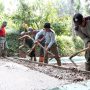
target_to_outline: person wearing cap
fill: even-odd
[[[35,30],[30,27],[29,27],[28,31],[30,35],[34,40],[36,35],[40,30]],[[39,62],[44,62],[44,52],[43,48],[40,47],[40,52],[39,56],[40,54],[39,58]],[[45,45],[45,39],[43,34],[41,34],[38,39],[40,44],[44,47]]]
[[[3,56],[1,57],[6,57],[7,55],[7,51],[6,48],[7,50],[6,43],[6,31],[5,27],[7,26],[7,22],[5,21],[4,21],[1,26],[0,29],[0,57]]]
[[[32,48],[34,44],[33,38],[32,40],[31,37],[27,34],[25,34],[27,33],[23,31],[23,33],[22,31],[20,35],[22,36],[19,38],[19,40],[23,40],[23,45],[19,46],[19,49],[23,48],[25,46],[29,46],[27,47]],[[33,59],[33,57],[35,62],[36,60],[35,49],[33,49],[29,55],[31,58],[32,61]]]
[[[90,16],[86,17],[82,17],[84,16],[80,13],[76,13],[73,17],[73,21],[75,25],[75,29],[76,35],[80,36],[83,41],[84,41],[85,45],[85,47],[89,47],[89,49],[85,51],[86,65],[86,70],[90,70]],[[88,66],[89,64],[89,68]]]
[[[58,50],[56,42],[55,33],[51,28],[50,23],[45,23],[44,25],[44,29],[41,30],[36,34],[35,39],[35,43],[38,43],[39,42],[38,39],[41,34],[43,34],[45,38],[45,50],[46,48],[44,58],[44,63],[48,63],[48,55],[47,51],[50,50],[55,56],[56,61],[57,59],[57,63],[60,67],[61,65],[61,61],[58,54]]]

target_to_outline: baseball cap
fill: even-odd
[[[82,24],[83,19],[83,15],[79,13],[76,13],[73,18],[74,23]]]
[[[34,31],[33,30],[32,27],[29,27],[28,30],[30,32]]]

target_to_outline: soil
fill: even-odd
[[[48,75],[52,77],[54,77],[60,80],[61,84],[62,85],[69,84],[70,83],[84,81],[90,79],[90,72],[89,71],[85,71],[85,68],[84,63],[78,63],[79,68],[77,69],[78,68],[74,67],[72,63],[65,63],[61,65],[63,66],[59,67],[55,64],[56,67],[52,66],[45,65],[41,64],[31,63],[31,61],[29,60],[23,59],[19,59],[11,57],[6,58],[8,59],[2,59],[7,61],[10,62],[8,61],[12,62],[11,61],[15,62],[19,64],[21,64],[27,67],[28,67],[33,70],[41,72]]]

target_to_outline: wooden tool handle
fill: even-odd
[[[46,51],[44,47],[39,43],[37,44],[41,47]],[[48,53],[55,57],[55,55],[49,51],[47,51]]]
[[[71,59],[70,60],[76,68],[77,67],[78,67],[76,63]]]
[[[86,48],[85,48],[77,52],[69,57],[69,59],[71,59],[80,53],[85,51],[90,48],[88,47]]]
[[[32,54],[30,53],[35,49],[36,45],[35,43],[31,49],[27,51],[28,54]]]
[[[38,42],[38,45],[44,49],[46,51],[44,47]],[[48,53],[55,57],[55,55],[49,51],[47,51]],[[27,35],[26,34],[25,38],[26,36],[34,41],[34,39]],[[31,49],[30,53],[32,51]],[[36,46],[36,45],[35,44],[35,46]]]

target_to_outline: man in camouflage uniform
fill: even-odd
[[[84,42],[85,43],[85,47],[89,47],[88,48],[85,52],[86,64],[86,70],[90,70],[90,16],[86,17],[83,17],[83,15],[79,13],[78,13],[74,15],[73,20],[75,25],[75,29],[76,35],[79,35]]]

